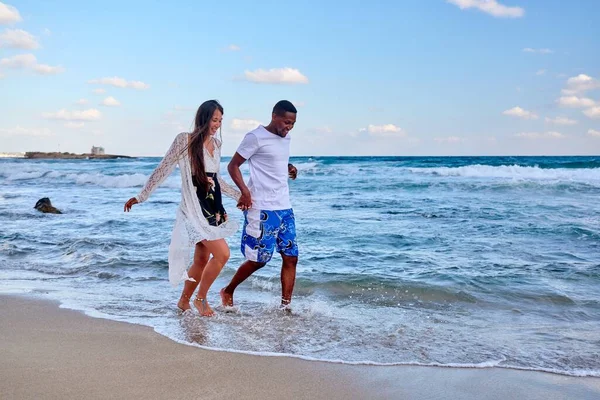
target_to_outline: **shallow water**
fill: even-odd
[[[179,196],[179,177],[177,171],[143,205],[135,206],[131,214],[122,213],[123,203],[137,193],[159,160],[153,157],[128,160],[0,160],[0,293],[29,293],[60,300],[65,306],[83,310],[93,315],[148,325],[174,340],[216,348],[267,353],[285,353],[311,358],[352,362],[524,368],[573,375],[600,375],[600,157],[313,157],[292,159],[300,171],[298,179],[290,184],[301,251],[292,316],[276,310],[280,295],[278,256],[236,291],[237,313],[220,312],[217,318],[202,319],[191,313],[180,316],[175,307],[181,288],[172,288],[167,281],[167,249]],[[227,238],[232,248],[232,258],[210,292],[209,301],[218,304],[218,292],[242,261],[238,235]],[[32,208],[36,200],[48,196],[64,215],[40,214]],[[224,203],[232,218],[242,218],[229,198]]]

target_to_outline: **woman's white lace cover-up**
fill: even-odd
[[[175,139],[164,157],[150,176],[143,188],[136,198],[139,203],[146,201],[151,194],[173,171],[178,164],[179,166],[182,180],[181,191],[181,201],[178,207],[170,244],[168,260],[169,266],[169,281],[173,286],[185,280],[193,280],[187,273],[191,250],[195,247],[195,244],[203,240],[215,240],[229,236],[236,232],[239,226],[237,222],[230,219],[218,226],[210,226],[202,211],[192,180],[190,160],[187,148],[190,133],[181,133]],[[204,160],[206,172],[217,173],[217,177],[223,193],[236,200],[240,197],[240,192],[222,179],[219,172],[220,166],[220,142],[214,138],[215,143],[213,156],[204,148]]]

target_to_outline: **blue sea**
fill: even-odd
[[[273,355],[278,354],[349,363],[431,365],[454,367],[499,367],[545,371],[576,376],[600,376],[600,157],[293,157],[300,173],[290,187],[297,222],[300,256],[291,316],[278,310],[280,259],[279,255],[236,291],[237,312],[225,312],[218,307],[215,318],[201,318],[192,312],[178,314],[176,304],[182,287],[171,287],[167,279],[167,250],[180,194],[180,182],[177,170],[144,204],[134,206],[131,213],[123,213],[123,203],[138,192],[160,158],[105,160],[0,160],[0,294],[18,293],[60,301],[63,307],[86,311],[89,315],[149,326],[175,341],[208,348]],[[228,238],[233,255],[208,295],[213,306],[219,303],[218,290],[226,284],[242,261],[238,235]],[[41,214],[32,208],[40,197],[49,197],[63,215]],[[224,199],[231,218],[243,219],[232,200]]]

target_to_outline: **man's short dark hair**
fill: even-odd
[[[297,110],[293,104],[289,101],[285,100],[282,100],[277,103],[276,104],[273,109],[273,113],[279,116],[283,115],[287,112],[293,113],[297,113]]]

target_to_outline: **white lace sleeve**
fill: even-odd
[[[136,197],[139,203],[146,201],[154,190],[172,173],[176,166],[182,151],[180,143],[180,134],[175,139],[164,157],[148,179],[140,193]]]
[[[217,172],[217,177],[222,193],[235,200],[238,201],[240,196],[241,196],[241,192],[237,189],[236,188],[229,184],[224,180],[219,172],[218,174]]]
[[[241,196],[241,192],[236,188],[225,181],[222,177],[220,170],[220,166],[219,166],[217,170],[217,177],[222,193],[226,195],[236,201],[238,201],[240,196]],[[221,141],[215,138],[215,151],[218,152],[217,157],[220,164],[221,150]]]

